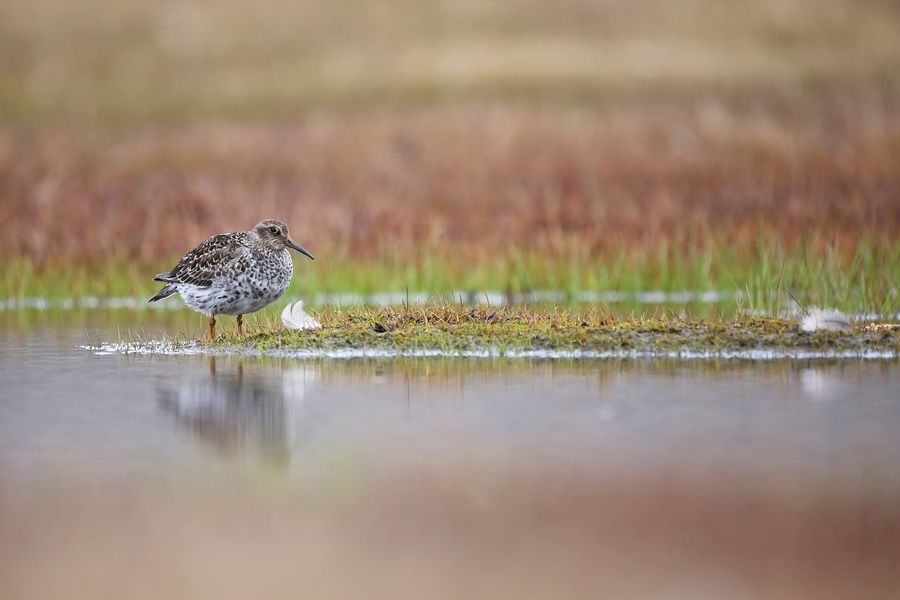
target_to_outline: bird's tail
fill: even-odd
[[[154,302],[165,298],[173,294],[177,291],[176,286],[171,284],[167,284],[156,294],[149,299],[148,302]]]
[[[171,272],[164,272],[158,274],[154,276],[154,281],[159,281],[169,283],[175,283],[176,279],[172,277]]]

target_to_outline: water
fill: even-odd
[[[19,314],[0,328],[0,592],[2,598],[91,597],[377,597],[732,597],[888,597],[900,591],[900,389],[898,360],[790,361],[399,359],[305,360],[257,357],[95,355],[78,346],[117,338],[123,322],[151,337],[181,327],[192,316],[167,312],[141,323],[129,311],[91,312],[54,317]]]
[[[521,293],[490,291],[453,291],[445,294],[394,292],[377,292],[369,294],[346,293],[338,294],[316,294],[307,298],[307,306],[345,306],[366,305],[377,306],[422,305],[439,302],[470,304],[480,303],[495,306],[522,304],[594,304],[598,303],[645,307],[649,305],[669,308],[713,304],[729,306],[745,298],[740,291],[704,291],[686,290],[671,292],[659,290],[638,292],[620,291],[591,291],[571,292],[556,290],[543,290]],[[183,305],[173,302],[148,305],[145,297],[118,297],[100,298],[95,296],[52,298],[33,296],[0,298],[0,311],[31,309],[43,310],[107,309],[122,308],[160,310],[180,310]]]

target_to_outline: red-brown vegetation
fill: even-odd
[[[588,108],[550,113],[537,109],[493,107],[421,110],[403,114],[313,115],[288,125],[250,124],[154,128],[123,134],[98,134],[72,129],[31,136],[6,132],[0,148],[0,249],[5,256],[23,256],[41,262],[60,257],[83,259],[124,258],[150,260],[177,254],[211,233],[245,228],[270,215],[290,222],[297,238],[323,254],[342,250],[367,258],[383,253],[412,257],[424,252],[473,255],[507,249],[551,251],[575,247],[591,255],[691,241],[702,244],[711,237],[730,240],[736,248],[751,248],[763,234],[790,243],[810,234],[852,246],[864,238],[892,240],[900,233],[900,112],[883,105],[863,107],[882,116],[861,129],[854,119],[858,105],[827,106],[813,123],[788,131],[775,119],[729,114],[727,123],[708,124],[723,117],[719,105],[699,106],[696,114],[665,115],[649,111],[624,111],[615,122]]]

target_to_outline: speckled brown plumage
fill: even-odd
[[[221,314],[238,316],[238,326],[240,331],[241,315],[257,311],[279,298],[291,281],[293,265],[288,248],[294,249],[313,259],[312,255],[289,237],[288,227],[280,221],[268,218],[249,230],[212,236],[185,254],[171,271],[158,274],[154,279],[167,284],[148,301],[157,301],[178,292],[189,307],[208,316],[212,338],[214,336],[215,316]]]

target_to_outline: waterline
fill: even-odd
[[[470,292],[456,291],[446,294],[388,292],[372,294],[342,293],[312,295],[304,300],[307,306],[344,308],[356,306],[423,306],[436,303],[449,302],[453,304],[501,306],[524,304],[628,304],[654,306],[699,304],[710,305],[740,302],[746,297],[739,291],[679,291],[669,292],[656,290],[632,292],[615,290],[602,292],[594,291],[571,292],[545,290],[520,293],[486,292]],[[148,303],[145,298],[124,296],[120,297],[85,296],[74,298],[19,297],[0,299],[0,312],[23,310],[50,311],[109,309],[177,311],[187,309],[181,301]],[[848,318],[855,322],[900,321],[900,313],[884,314],[869,311],[847,314]],[[804,314],[796,306],[776,316],[785,318],[800,318]],[[748,314],[759,316],[775,316],[767,311],[749,310]]]
[[[898,358],[898,352],[891,350],[833,350],[758,348],[754,349],[701,351],[688,349],[668,350],[633,349],[629,350],[551,349],[511,349],[489,348],[468,350],[416,349],[350,348],[342,349],[294,349],[210,348],[194,342],[179,343],[163,340],[137,343],[131,342],[104,343],[97,345],[84,345],[79,347],[100,356],[119,355],[175,355],[250,356],[306,360],[317,359],[410,358],[475,358],[490,359],[499,358],[560,360],[564,359],[587,360],[622,359],[740,360],[749,361],[847,359],[880,360]]]
[[[343,293],[315,294],[304,300],[308,306],[331,306],[342,307],[362,305],[379,306],[404,305],[423,305],[438,302],[448,302],[467,305],[482,304],[497,306],[517,304],[559,303],[656,304],[714,304],[740,301],[743,297],[742,292],[719,291],[679,291],[669,292],[656,290],[632,292],[626,291],[590,291],[570,292],[555,290],[539,290],[521,293],[492,291],[475,292],[467,291],[455,291],[445,294],[424,293],[386,292],[369,294]],[[0,311],[23,310],[130,309],[182,309],[184,304],[176,302],[148,304],[146,298],[130,297],[106,297],[86,296],[75,298],[18,297],[0,299]]]

